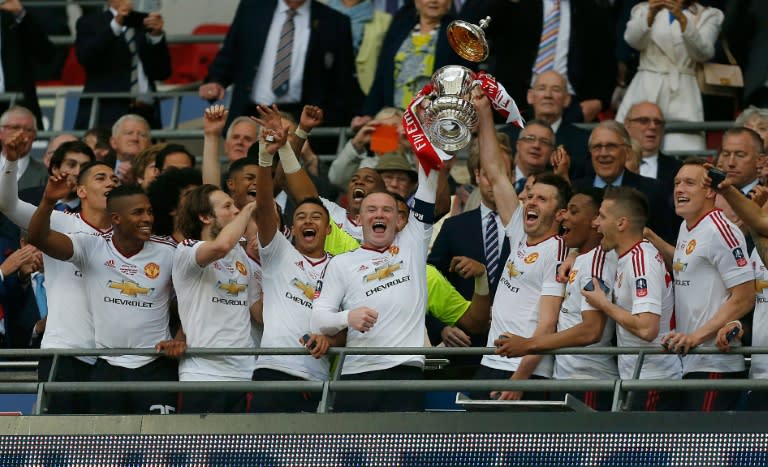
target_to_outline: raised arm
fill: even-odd
[[[27,136],[20,130],[8,139],[3,146],[4,163],[0,171],[0,211],[12,221],[13,223],[22,228],[27,228],[31,218],[36,208],[31,204],[21,201],[18,196],[18,182],[17,177],[18,169],[19,149],[27,143]]]
[[[62,261],[70,260],[74,253],[73,242],[68,236],[50,229],[51,214],[57,201],[70,193],[72,188],[67,179],[67,175],[62,176],[51,176],[45,189],[43,197],[29,224],[29,242],[49,256]]]
[[[204,242],[195,252],[195,258],[199,266],[204,267],[224,257],[236,246],[243,235],[254,210],[255,206],[255,202],[251,202],[246,205],[229,224],[225,226],[213,241]]]
[[[285,131],[282,127],[272,128],[264,124],[259,143],[259,166],[257,170],[256,220],[258,228],[258,236],[259,242],[262,246],[270,244],[278,228],[273,195],[273,184],[271,167],[275,152],[286,145],[287,136]]]
[[[483,173],[492,186],[497,209],[503,224],[507,225],[515,211],[519,206],[519,200],[513,185],[507,174],[507,168],[502,159],[501,152],[497,138],[490,101],[482,91],[476,90],[473,95],[473,101],[478,113],[478,138],[480,158],[480,165]]]
[[[228,114],[228,110],[222,105],[213,105],[205,109],[203,117],[203,128],[204,136],[202,169],[203,183],[220,187],[221,181],[221,165],[219,159],[219,142]]]
[[[278,151],[283,170],[285,174],[288,194],[293,198],[298,201],[311,197],[318,197],[318,193],[317,189],[307,173],[302,169],[292,145],[281,146]],[[282,129],[278,108],[274,105],[272,107],[260,106],[257,109],[261,118],[255,120],[264,128],[268,128],[273,130]],[[299,145],[298,141],[294,137],[294,142]],[[303,145],[303,140],[300,144]]]

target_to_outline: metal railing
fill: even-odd
[[[539,352],[543,355],[638,355],[632,379],[526,380],[396,380],[361,381],[339,380],[347,355],[418,355],[446,357],[494,354],[494,348],[386,348],[352,348],[340,347],[328,349],[328,355],[338,356],[337,365],[327,381],[217,382],[55,382],[59,357],[132,355],[157,356],[155,349],[90,349],[0,350],[0,359],[40,357],[54,357],[48,381],[20,383],[16,382],[0,383],[0,393],[37,393],[37,401],[34,413],[38,415],[46,412],[47,394],[69,392],[81,393],[98,391],[141,392],[259,392],[268,391],[319,392],[322,396],[316,412],[323,413],[331,412],[335,395],[339,392],[392,390],[421,392],[436,391],[484,391],[499,390],[522,391],[588,391],[609,392],[613,394],[612,412],[630,410],[633,392],[653,390],[673,391],[714,390],[768,390],[768,380],[753,379],[699,380],[650,380],[638,379],[645,355],[670,355],[662,349],[641,347],[577,347]],[[187,349],[186,356],[250,355],[308,355],[308,351],[302,348]],[[735,347],[729,354],[768,354],[768,347]],[[696,348],[689,354],[722,354],[719,350],[712,348]]]

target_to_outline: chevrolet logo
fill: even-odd
[[[306,298],[313,301],[315,294],[315,287],[308,284],[299,280],[298,278],[294,278],[291,282],[291,284],[301,290]]]
[[[517,276],[521,275],[521,273],[516,267],[514,263],[515,262],[512,262],[507,264],[507,268],[509,276],[512,277],[517,277]]]
[[[762,292],[762,290],[768,288],[768,280],[759,280],[759,279],[755,281],[755,291],[758,292]]]
[[[369,274],[365,276],[365,281],[370,282],[376,280],[381,280],[392,276],[394,272],[400,269],[402,265],[402,261],[397,263],[384,265],[380,266],[376,268],[374,273]]]
[[[217,282],[217,289],[224,290],[228,294],[233,296],[237,296],[241,292],[245,291],[247,286],[244,284],[240,284],[235,280],[230,279],[228,283]]]
[[[682,272],[686,270],[687,268],[687,263],[684,263],[679,260],[673,263],[673,268],[674,272]]]
[[[153,288],[148,288],[139,286],[139,284],[133,281],[128,280],[124,280],[118,283],[110,280],[108,283],[109,288],[121,290],[120,291],[122,295],[127,295],[132,297],[136,297],[138,295],[146,295],[154,290]]]

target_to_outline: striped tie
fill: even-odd
[[[275,62],[272,80],[272,88],[273,92],[277,97],[281,97],[287,94],[289,87],[291,64],[292,50],[294,34],[294,16],[298,13],[294,10],[290,9],[286,11],[287,16],[281,30]]]
[[[133,95],[139,93],[138,78],[138,73],[139,57],[137,51],[135,39],[135,34],[136,32],[134,28],[127,28],[123,33],[126,42],[128,46],[131,57],[130,91]]]
[[[486,266],[489,282],[493,283],[498,269],[499,257],[498,229],[496,221],[496,212],[491,211],[487,216],[487,223],[485,233],[485,246]]]
[[[560,0],[554,0],[554,6],[545,17],[543,25],[537,57],[533,70],[536,75],[554,68],[555,54],[558,34],[559,30],[560,14]]]

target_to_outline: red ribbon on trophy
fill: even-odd
[[[414,153],[427,174],[433,169],[439,170],[447,160],[451,159],[453,156],[433,145],[417,116],[416,109],[421,103],[434,89],[430,82],[419,91],[403,114],[402,124]],[[481,71],[475,75],[475,79],[491,101],[493,108],[505,118],[506,123],[512,123],[521,129],[524,125],[524,121],[515,102],[500,83],[491,75]]]
[[[524,121],[515,102],[502,85],[491,75],[483,71],[476,73],[476,80],[480,81],[480,86],[484,91],[490,100],[495,110],[501,114],[505,119],[505,123],[511,123],[520,128],[524,128]]]

